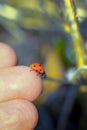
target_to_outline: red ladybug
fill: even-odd
[[[33,63],[30,65],[30,69],[31,68],[36,71],[40,74],[42,74],[40,75],[44,78],[46,78],[46,76],[44,68],[40,63]]]

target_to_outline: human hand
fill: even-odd
[[[36,108],[31,101],[32,101],[38,97],[42,90],[42,81],[35,71],[30,71],[30,69],[29,67],[21,66],[15,66],[17,63],[17,58],[16,54],[12,48],[5,44],[1,43],[0,44],[0,130],[33,130],[35,127],[37,123],[38,119],[38,113]]]

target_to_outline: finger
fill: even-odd
[[[17,66],[15,67],[9,67],[5,69],[0,69],[0,102],[8,100],[17,99],[29,99],[27,100],[31,101],[37,98],[37,96],[39,96],[42,91],[42,81],[41,77],[36,73],[38,72],[32,71],[31,70],[29,67],[21,66]]]
[[[0,67],[6,67],[13,66],[17,64],[17,57],[15,52],[11,47],[6,44],[2,43],[0,43]]]
[[[33,130],[35,127],[37,123],[38,119],[38,113],[34,105],[31,103],[25,100],[15,100],[6,102],[0,104],[0,130]]]

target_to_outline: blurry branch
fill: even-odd
[[[4,24],[5,18],[8,22],[8,24],[12,22],[14,22],[15,26],[18,28],[19,25],[19,34],[24,31],[20,29],[21,25],[23,28],[31,29],[37,31],[44,31],[42,30],[50,31],[54,31],[58,32],[58,30],[62,30],[64,28],[60,28],[63,26],[60,27],[62,21],[62,23],[64,22],[64,18],[62,14],[65,14],[65,12],[63,13],[64,8],[63,7],[62,3],[64,2],[60,1],[62,2],[58,1],[57,4],[58,2],[57,6],[55,2],[51,2],[50,0],[47,2],[46,2],[43,0],[38,0],[38,2],[36,2],[29,0],[31,1],[21,2],[20,0],[19,4],[20,5],[15,5],[15,8],[12,6],[10,6],[6,4],[0,4],[0,17],[3,18],[4,18],[3,23],[3,27],[5,24]],[[9,24],[8,27],[9,25],[8,29],[10,29],[9,31],[11,32],[14,37],[16,37],[15,31],[13,31],[11,30]],[[65,28],[68,28],[67,24],[64,23]],[[50,29],[50,23],[52,25]],[[8,25],[4,26],[6,27]],[[37,5],[34,4],[36,3]],[[52,8],[55,7],[54,9]],[[49,26],[46,25],[48,25],[49,23]],[[17,2],[15,3],[17,4]],[[58,5],[58,9],[57,7]],[[53,6],[54,5],[56,6]],[[17,6],[17,9],[16,7]],[[45,23],[46,21],[46,24]]]
[[[52,82],[55,82],[61,84],[65,84],[68,83],[62,80],[57,79],[49,77],[47,77],[46,80],[48,80]]]
[[[15,3],[15,1],[13,2],[12,1],[6,2],[10,5],[4,4],[0,4],[0,18],[2,23],[1,23],[10,33],[13,36],[17,39],[20,40],[20,36],[21,34],[21,39],[24,35],[23,29],[21,29],[21,27],[32,30],[39,31],[45,31],[62,32],[64,31],[62,27],[63,23],[66,30],[66,31],[69,30],[69,34],[71,29],[71,34],[73,42],[74,47],[76,51],[77,64],[78,66],[79,67],[85,64],[86,63],[84,42],[79,30],[78,24],[76,20],[77,15],[76,17],[75,5],[73,1],[74,0],[57,0],[53,1],[47,0],[49,1],[39,0],[37,1],[33,0],[21,1],[21,0],[13,6],[9,6],[11,5],[10,3]],[[69,24],[69,26],[67,26],[68,24],[65,24],[64,17],[64,15],[67,15],[68,20]],[[19,33],[19,37],[18,34],[14,34],[18,31]],[[10,28],[10,25],[13,21],[13,25],[12,24]],[[65,4],[65,9],[64,7]],[[12,28],[13,27],[13,30]]]
[[[76,98],[77,92],[79,88],[79,85],[70,85],[69,89],[67,91],[65,98],[65,100],[61,108],[61,110],[59,114],[58,122],[57,126],[57,130],[66,130],[66,129],[68,122],[69,117],[72,110],[72,108],[74,104]]]
[[[11,35],[18,41],[20,42],[24,40],[26,36],[25,35],[25,34],[22,29],[18,26],[19,25],[14,22],[12,22],[7,20],[1,19],[3,20],[0,20],[4,22],[1,22],[1,24],[10,34]]]
[[[86,64],[87,63],[86,52],[84,44],[84,41],[81,34],[79,30],[79,26],[77,21],[76,18],[76,12],[75,7],[74,0],[63,0],[65,5],[66,11],[67,16],[71,32],[72,41],[73,43],[76,54],[76,56],[77,66],[80,67]]]
[[[87,66],[82,66],[84,67],[78,68],[72,73],[74,73],[71,81],[69,81],[63,82],[65,81],[49,78],[47,79],[53,81],[60,83],[60,86],[56,92],[51,95],[49,95],[46,101],[46,105],[49,107],[53,105],[56,101],[58,104],[58,101],[63,100],[64,97],[64,101],[62,105],[58,114],[57,130],[65,130],[67,126],[70,114],[72,110],[72,108],[74,104],[77,94],[78,91],[81,85],[87,85],[87,79],[84,79],[84,77],[81,77],[81,74],[84,70],[87,74],[86,70],[87,72]]]
[[[39,9],[37,8],[34,9],[28,8],[23,7],[15,8],[6,4],[0,4],[0,22],[3,27],[13,36],[16,40],[21,41],[25,38],[25,34],[23,30],[22,28],[21,30],[21,27],[26,28],[31,30],[40,31],[47,31],[58,32],[58,29],[56,29],[56,25],[58,28],[58,23],[54,16],[48,13],[46,9],[45,10],[45,5],[42,0],[41,2],[40,0],[40,5]],[[52,26],[50,29],[50,24],[50,22]],[[49,23],[49,26],[46,25]],[[47,22],[46,23],[46,24],[43,23]]]
[[[86,74],[87,72],[86,73],[87,70],[87,66],[86,65],[79,68],[76,70],[72,79],[73,82],[75,82],[75,81],[79,75],[80,76],[82,75],[80,74],[84,71]],[[87,85],[86,81],[84,84],[84,82],[80,84],[85,85]],[[79,77],[82,78],[84,77]],[[83,76],[84,76],[84,75],[83,74]],[[85,81],[85,80],[84,79],[84,81]]]
[[[12,7],[8,5],[4,4],[2,4],[4,5],[0,4],[0,24],[12,35],[15,39],[19,41],[23,41],[25,37],[25,34],[21,28],[19,27],[17,21],[18,23],[18,20],[20,17],[21,16],[19,11]]]
[[[72,110],[72,108],[74,104],[77,94],[78,90],[79,89],[81,85],[87,85],[87,79],[85,79],[79,75],[82,73],[80,72],[85,71],[87,74],[86,70],[87,72],[87,66],[83,66],[83,67],[77,69],[77,70],[74,74],[72,80],[72,82],[70,86],[67,91],[65,98],[65,100],[61,108],[61,110],[59,114],[58,119],[57,130],[65,130],[67,126],[70,114]],[[79,78],[76,77],[80,76],[79,77]]]
[[[17,10],[14,8],[8,5],[4,4],[0,4],[0,18],[1,16],[10,20],[14,20],[14,21],[18,18],[19,14],[18,10]]]
[[[54,26],[56,28],[58,28],[58,21],[54,18],[53,17],[51,14],[50,16],[46,10],[45,4],[43,0],[40,0],[40,5],[42,9],[44,14]]]
[[[63,80],[56,79],[51,77],[46,77],[45,81],[46,80],[48,80],[52,82],[56,82],[57,83],[66,85],[67,84],[71,84],[80,85],[78,86],[83,85],[87,85],[86,76],[85,78],[83,74],[82,76],[82,72],[86,72],[84,73],[87,74],[87,66],[85,66],[87,65],[83,66],[72,71],[74,72],[71,71],[70,73],[74,73],[72,75],[71,80],[70,78],[69,80],[70,76],[69,74],[69,78],[67,76],[67,80],[65,77]]]

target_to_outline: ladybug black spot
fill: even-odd
[[[35,67],[36,67],[36,65],[32,66]]]
[[[41,69],[40,70],[41,72]]]
[[[41,64],[38,65],[41,67]]]

